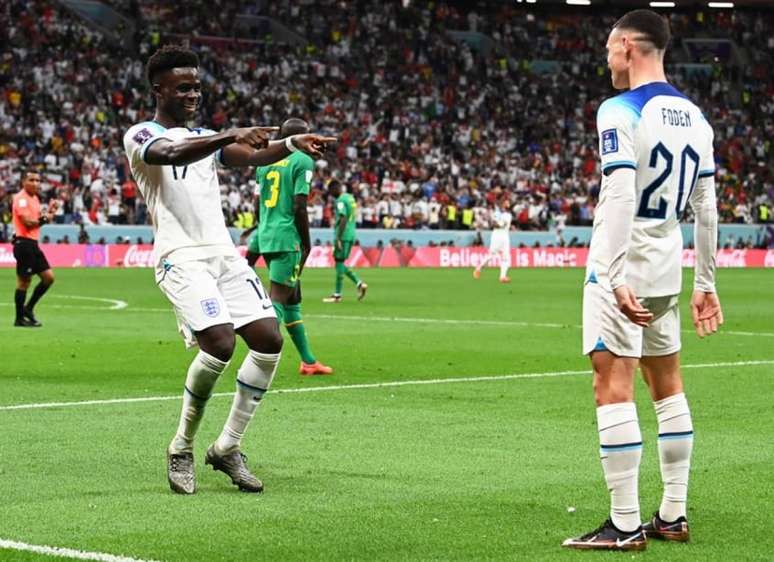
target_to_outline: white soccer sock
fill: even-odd
[[[638,475],[642,449],[642,441],[635,403],[628,402],[605,405],[596,408],[600,442],[600,454],[606,482],[611,495],[611,518],[614,524],[619,530],[628,532],[636,530],[641,524],[638,494]]]
[[[478,265],[476,268],[477,271],[481,271],[489,262],[491,259],[491,254],[487,254]]]
[[[658,424],[659,439],[658,446],[662,479],[664,486],[664,491],[659,511],[659,515],[663,521],[672,522],[686,514],[687,489],[693,441],[693,427],[689,407],[684,393],[680,393],[668,397],[654,403]]]
[[[503,260],[500,265],[500,279],[507,277],[507,273],[510,265],[507,261]]]
[[[182,410],[178,429],[175,437],[169,447],[170,452],[176,453],[193,452],[193,440],[201,420],[207,403],[217,379],[228,366],[228,362],[224,362],[200,350],[189,367],[185,384]]]
[[[251,350],[245,358],[237,374],[236,391],[229,416],[221,434],[215,443],[216,452],[221,455],[229,453],[239,448],[242,437],[263,396],[270,386],[277,369],[281,354],[266,354]]]

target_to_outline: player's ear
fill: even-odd
[[[161,95],[161,86],[158,82],[154,82],[152,85],[152,90],[153,94],[157,96]]]

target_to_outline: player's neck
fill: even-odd
[[[162,113],[157,110],[154,116],[153,120],[168,129],[172,128],[181,127],[185,127],[186,123],[177,121],[172,117],[166,114]]]
[[[640,63],[629,68],[629,86],[632,90],[649,83],[658,82],[667,82],[663,66],[662,59],[644,58],[638,62]]]

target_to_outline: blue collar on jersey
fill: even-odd
[[[652,98],[658,96],[671,96],[686,99],[690,101],[687,97],[670,84],[665,82],[652,82],[638,87],[621,94],[615,98],[631,108],[639,117],[643,106]]]

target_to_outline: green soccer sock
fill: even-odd
[[[345,275],[352,281],[357,285],[360,284],[361,281],[357,274],[353,271],[345,266]]]
[[[275,311],[278,323],[280,326],[283,324],[285,316],[285,307],[281,304],[276,302],[272,302]]]
[[[304,324],[301,315],[301,309],[299,304],[285,306],[285,316],[286,328],[304,363],[309,364],[314,364],[316,360],[308,340]]]
[[[341,295],[344,275],[347,269],[343,262],[337,262],[335,267],[336,271],[335,295]]]

